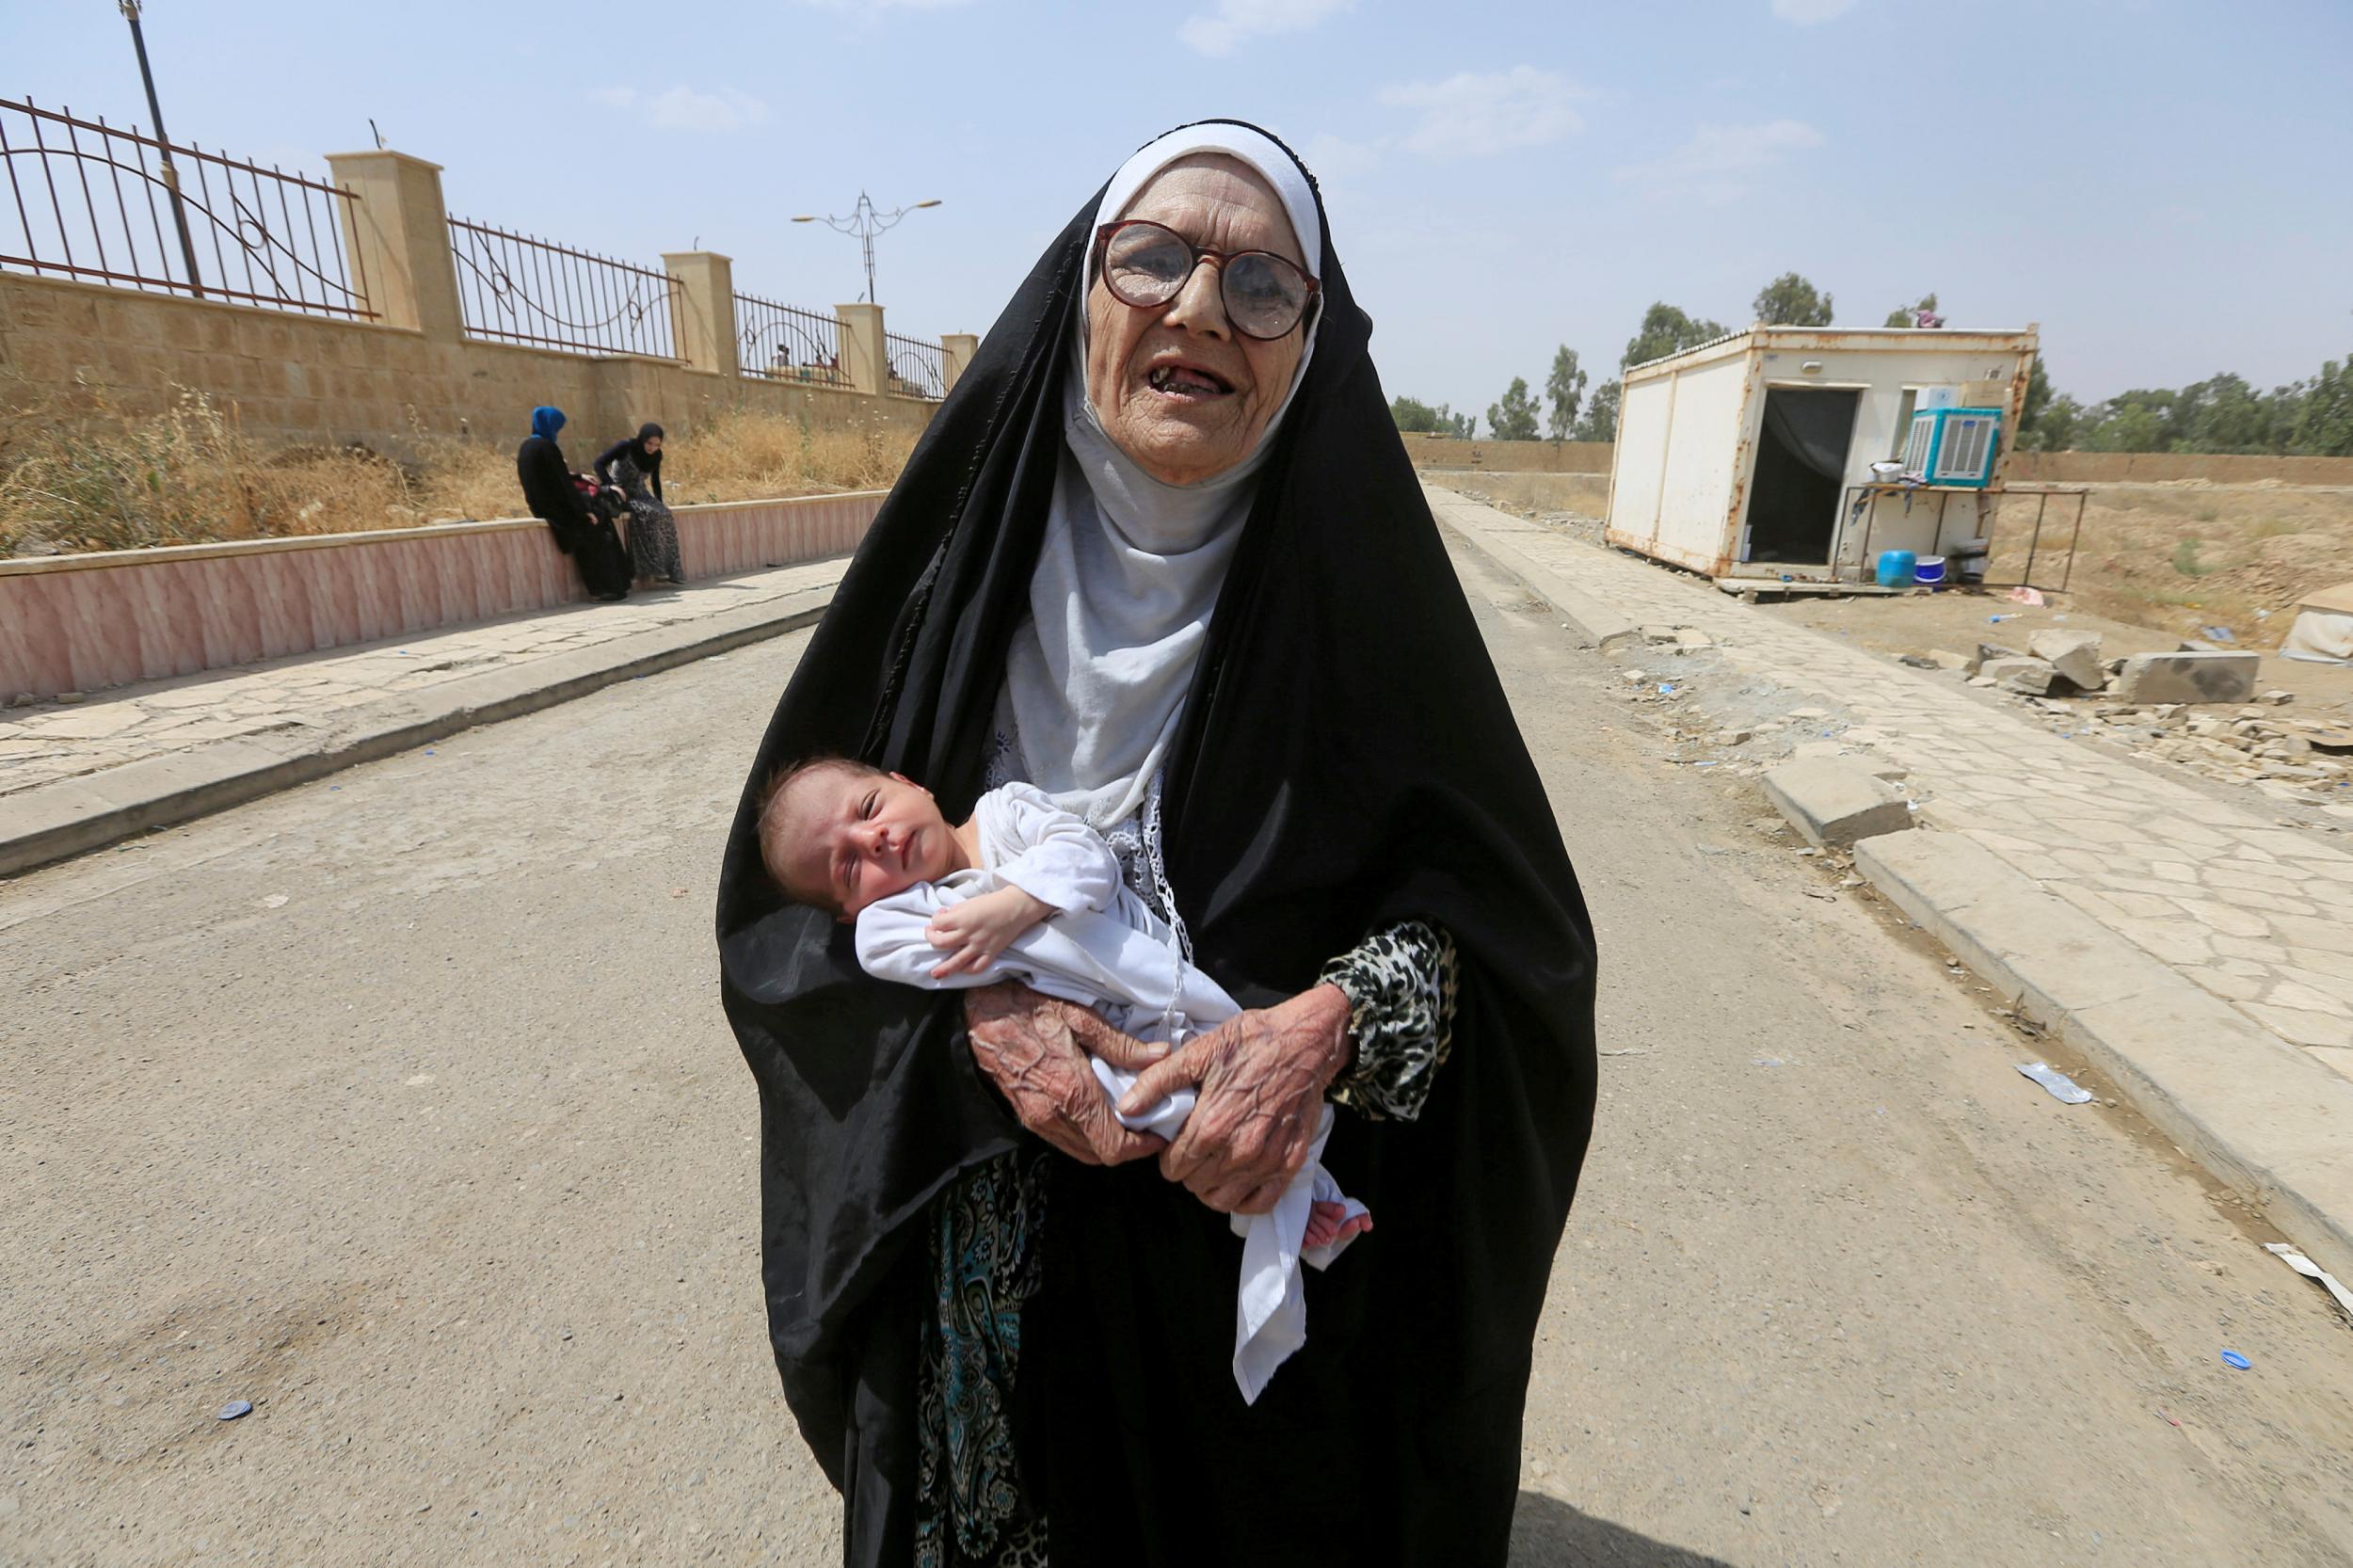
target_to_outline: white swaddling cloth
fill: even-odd
[[[856,919],[856,947],[862,968],[877,978],[931,989],[966,988],[1016,979],[1047,995],[1096,1009],[1114,1027],[1141,1040],[1177,1045],[1241,1011],[1222,988],[1186,960],[1176,933],[1124,885],[1115,856],[1096,831],[1030,785],[1015,783],[988,792],[975,804],[984,867],[916,886],[869,905]],[[1243,1243],[1232,1370],[1246,1403],[1254,1402],[1276,1368],[1305,1341],[1305,1304],[1301,1264],[1325,1269],[1349,1241],[1318,1248],[1303,1245],[1313,1201],[1341,1202],[1352,1219],[1367,1209],[1345,1196],[1321,1162],[1335,1114],[1325,1104],[1305,1166],[1266,1215],[1230,1217]],[[982,971],[935,979],[931,972],[946,956],[924,934],[940,909],[1007,886],[1015,886],[1064,912],[1031,928]],[[1121,1122],[1172,1139],[1194,1106],[1189,1088]],[[1090,1057],[1095,1073],[1114,1104],[1138,1077]]]

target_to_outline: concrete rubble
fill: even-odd
[[[2125,660],[2120,675],[2118,695],[2125,701],[2138,703],[2243,703],[2252,700],[2261,659],[2253,652],[2193,651],[2135,655]]]
[[[1769,800],[1817,850],[1847,849],[1863,840],[1912,828],[1913,806],[1899,792],[1865,766],[1837,758],[1823,757],[1794,760],[1766,773],[1762,783]]]
[[[2028,642],[2031,655],[2047,663],[2061,677],[2083,692],[2098,692],[2107,684],[2107,676],[2100,659],[2101,640],[2097,633],[2071,630],[2050,629],[2034,632]]]

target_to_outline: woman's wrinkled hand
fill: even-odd
[[[966,996],[966,1016],[973,1058],[1004,1096],[1024,1127],[1065,1154],[1085,1163],[1113,1165],[1157,1153],[1165,1140],[1123,1127],[1087,1061],[1093,1055],[1128,1071],[1144,1071],[1167,1057],[1166,1046],[1143,1044],[1117,1031],[1091,1010],[1047,997],[1015,982],[968,990]]]
[[[1254,1214],[1269,1211],[1307,1160],[1325,1091],[1348,1061],[1350,1005],[1344,993],[1328,983],[1269,1009],[1247,1011],[1186,1044],[1158,1065],[1145,1069],[1119,1105],[1129,1115],[1155,1104],[1181,1087],[1197,1088],[1196,1107],[1160,1159],[1160,1171],[1219,1212]]]

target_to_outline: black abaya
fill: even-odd
[[[1167,767],[1164,832],[1170,879],[1203,967],[1246,1005],[1265,1006],[1312,985],[1321,964],[1386,921],[1422,918],[1453,934],[1463,963],[1451,1055],[1416,1122],[1370,1122],[1344,1111],[1324,1159],[1377,1216],[1378,1231],[1309,1286],[1309,1342],[1248,1408],[1228,1375],[1238,1239],[1149,1160],[1109,1171],[1054,1160],[1042,1289],[1022,1325],[1023,1464],[1058,1563],[1501,1563],[1515,1494],[1519,1424],[1534,1328],[1590,1130],[1594,1087],[1591,928],[1553,818],[1387,410],[1326,224],[1318,348],[1257,489]],[[1061,444],[1061,399],[1091,200],[1036,266],[924,435],[851,568],[771,722],[731,835],[718,902],[724,999],[761,1095],[764,1266],[773,1339],[790,1403],[845,1502],[850,1562],[904,1561],[911,1521],[919,1217],[950,1176],[1026,1138],[970,1063],[958,998],[875,983],[858,970],[844,926],[783,903],[760,869],[754,827],[759,784],[776,764],[818,749],[843,750],[911,775],[961,814],[978,792],[994,703],[1037,553]]]
[[[517,456],[518,476],[529,511],[548,523],[560,551],[571,556],[591,597],[615,601],[626,597],[630,580],[626,555],[612,521],[597,514],[577,488],[555,440],[536,433],[521,443]]]

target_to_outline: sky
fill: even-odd
[[[1833,295],[1837,325],[1876,327],[1890,310],[1934,290],[1951,327],[2040,327],[2054,385],[2087,400],[2234,371],[2268,387],[2353,353],[2352,7],[2344,0],[1714,0],[1407,4],[1392,0],[1170,0],[1161,7],[1011,0],[761,0],[756,4],[296,4],[292,0],[148,0],[143,24],[173,139],[324,174],[326,152],[385,143],[439,163],[456,214],[646,264],[693,245],[732,255],[739,289],[821,310],[863,289],[856,241],[792,216],[848,212],[863,189],[885,210],[936,198],[877,241],[877,292],[894,332],[984,331],[1048,241],[1132,149],[1169,125],[1211,115],[1256,120],[1300,148],[1325,188],[1337,251],[1375,327],[1372,349],[1385,390],[1482,413],[1515,375],[1539,387],[1563,343],[1602,380],[1654,299],[1740,327],[1760,286],[1793,268]],[[136,61],[115,0],[0,4],[0,93],[146,123]]]

